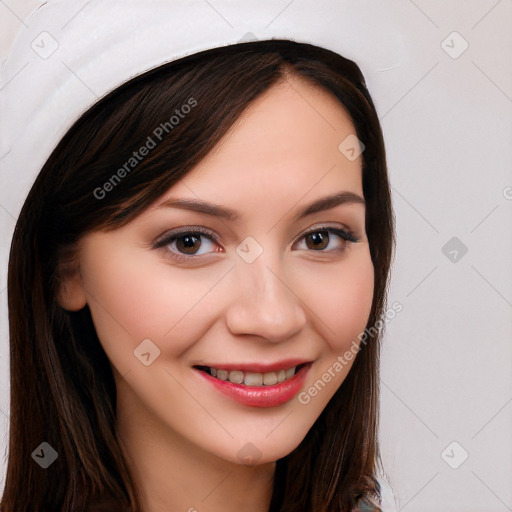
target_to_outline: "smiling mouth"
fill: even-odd
[[[272,386],[289,380],[303,367],[312,363],[304,363],[285,369],[263,373],[238,370],[228,370],[199,365],[193,367],[198,369],[219,380],[226,381],[236,384],[248,386]]]

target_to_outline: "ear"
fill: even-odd
[[[56,297],[59,304],[62,308],[68,311],[77,311],[83,308],[87,303],[85,292],[83,285],[78,263],[72,259],[59,263],[57,272],[58,278],[58,287]]]

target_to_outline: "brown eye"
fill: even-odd
[[[184,229],[172,232],[163,237],[154,244],[153,249],[165,249],[166,253],[172,257],[179,260],[192,260],[209,253],[218,252],[218,248],[214,247],[218,243],[215,235],[209,231],[203,230],[200,228]]]
[[[305,238],[306,240],[306,244],[309,249],[319,249],[321,250],[328,246],[329,240],[329,235],[327,231],[320,231],[308,234]]]
[[[183,235],[175,238],[176,242],[176,248],[181,252],[188,254],[195,254],[196,251],[199,250],[201,244],[200,241],[201,236],[193,235]]]
[[[315,252],[328,253],[335,251],[343,251],[348,244],[352,242],[358,242],[359,238],[350,230],[345,230],[333,227],[321,226],[308,232],[301,237],[305,242],[306,248]],[[338,239],[338,245],[329,249],[327,249],[336,239]]]

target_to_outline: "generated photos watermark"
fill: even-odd
[[[130,156],[124,163],[103,185],[94,189],[93,194],[96,199],[101,200],[105,198],[108,192],[112,191],[121,181],[125,177],[162,141],[164,137],[172,131],[180,122],[197,104],[197,100],[191,96],[188,101],[179,108],[175,110],[175,114],[170,117],[167,121],[160,123],[147,138],[143,145]]]
[[[395,318],[396,314],[402,311],[403,306],[400,302],[395,301],[390,309],[385,312],[384,320],[380,319],[376,321],[375,325],[371,326],[357,336],[359,343],[354,339],[349,349],[339,355],[333,364],[324,372],[320,378],[316,380],[314,384],[305,391],[299,393],[298,400],[301,404],[305,405],[309,403],[313,397],[317,396],[320,391],[324,389],[327,384],[337,376],[355,357],[361,349],[361,345],[366,345],[369,336],[373,337],[379,333],[384,324]]]

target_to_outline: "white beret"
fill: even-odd
[[[399,33],[395,30],[388,1],[300,0],[248,0],[241,2],[228,1],[185,0],[48,0],[26,19],[3,63],[0,83],[1,105],[0,159],[3,207],[16,219],[35,178],[53,149],[78,117],[100,98],[129,79],[157,66],[206,49],[232,44],[242,41],[278,38],[313,44],[329,49],[355,61],[360,67],[370,88],[374,73],[396,66],[403,50]]]

